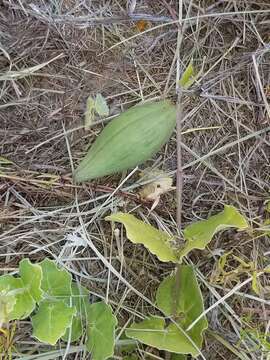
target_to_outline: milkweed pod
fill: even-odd
[[[176,121],[176,107],[170,102],[166,100],[148,103],[141,105],[134,106],[121,114],[110,122],[101,132],[75,171],[74,177],[76,182],[81,182],[120,172],[137,166],[150,158],[168,141],[174,129]]]

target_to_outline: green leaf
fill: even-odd
[[[179,284],[180,286],[176,309],[179,318],[178,322],[183,329],[187,329],[201,314],[204,310],[203,300],[199,286],[192,266],[185,265],[181,265],[179,274],[180,274]],[[175,302],[175,291],[176,285],[175,274],[164,279],[160,285],[157,292],[156,297],[157,306],[168,316],[172,316]],[[201,347],[203,339],[202,334],[204,330],[208,327],[207,318],[203,317],[196,323],[188,333],[188,334],[199,349]],[[192,302],[189,300],[192,299]]]
[[[186,360],[187,358],[187,356],[186,355],[173,353],[171,356],[171,360]]]
[[[130,328],[126,330],[126,335],[142,342],[148,345],[156,347],[161,350],[165,350],[179,354],[190,354],[193,356],[197,356],[202,345],[203,337],[203,331],[209,326],[205,317],[201,318],[188,332],[187,329],[201,314],[204,310],[203,301],[201,293],[193,270],[191,266],[184,266],[182,265],[179,272],[180,276],[179,283],[180,287],[179,296],[176,303],[176,320],[177,324],[171,322],[166,327],[165,319],[153,316],[138,324],[133,324]],[[175,275],[167,277],[163,280],[158,289],[156,297],[157,305],[164,313],[168,317],[172,316],[174,312],[175,302],[175,293],[176,284]]]
[[[186,227],[184,231],[184,236],[186,243],[183,248],[179,252],[179,257],[181,262],[183,257],[187,255],[191,250],[196,249],[204,249],[211,240],[214,235],[219,231],[229,228],[236,228],[239,230],[243,230],[249,227],[246,219],[241,215],[235,207],[225,205],[224,210],[216,215],[212,216],[206,220],[199,221],[192,224]]]
[[[83,331],[83,325],[82,318],[79,316],[74,315],[72,319],[72,321],[70,327],[67,328],[63,336],[61,336],[61,338],[63,341],[70,342],[74,342],[80,339],[82,335]]]
[[[44,259],[44,260],[38,264],[41,266],[43,275],[41,284],[41,288],[48,296],[57,297],[70,297],[71,293],[71,282],[72,278],[70,274],[64,269],[58,269],[58,268],[54,261],[48,259]]]
[[[37,314],[32,317],[33,331],[33,336],[37,338],[40,341],[51,345],[55,345],[58,340],[63,336],[67,328],[71,326],[72,318],[75,315],[76,311],[75,307],[69,307],[64,301],[44,300],[40,304]]]
[[[16,299],[15,295],[9,294],[11,293],[4,290],[3,290],[1,291],[0,292],[0,328],[1,328],[3,323],[7,323],[10,319],[9,320],[10,315],[12,312],[16,303]]]
[[[72,292],[72,296],[65,300],[66,304],[70,306],[74,306],[76,309],[76,314],[73,318],[70,328],[67,329],[65,333],[62,337],[62,340],[67,341],[73,342],[78,340],[82,336],[83,328],[83,324],[85,323],[85,319],[86,315],[89,295],[89,291],[84,287],[75,283],[72,283],[71,288]]]
[[[106,217],[105,219],[122,223],[126,227],[127,236],[133,243],[138,244],[136,243],[142,244],[147,247],[149,251],[158,257],[160,261],[166,262],[168,261],[177,262],[176,251],[172,248],[172,244],[173,238],[165,232],[159,230],[148,224],[145,224],[143,221],[139,220],[134,216],[130,214],[119,212]]]
[[[95,105],[95,109],[97,113],[101,116],[108,116],[109,114],[109,109],[105,99],[99,92],[96,96]]]
[[[89,352],[91,352],[91,360],[104,360],[114,355],[115,335],[115,328],[117,324],[117,319],[113,314],[110,306],[103,302],[98,302],[88,306],[87,315],[88,322],[87,329],[87,336],[86,347]]]
[[[74,282],[72,282],[71,287],[71,293],[72,295],[65,301],[69,304],[76,307],[77,312],[80,312],[85,318],[86,316],[87,305],[89,304],[88,298],[89,300],[89,290],[83,286]]]
[[[6,303],[5,308],[5,315],[6,321],[9,321],[17,319],[23,319],[28,317],[35,308],[35,301],[30,295],[20,278],[16,278],[10,275],[4,275],[0,277],[0,288],[1,302]],[[8,301],[11,301],[11,304],[7,304]]]
[[[42,299],[42,295],[43,293],[41,289],[42,271],[42,269],[40,265],[36,264],[32,264],[29,259],[24,259],[20,261],[19,268],[19,273],[21,277],[22,281],[35,301],[38,302]]]
[[[85,117],[85,121],[84,125],[86,130],[90,128],[93,123],[95,115],[95,101],[90,95],[87,100],[86,106]]]
[[[167,327],[166,324],[165,319],[160,317],[155,316],[151,316],[143,321],[139,323],[132,324],[130,328],[126,330],[126,335],[139,341],[150,346],[152,346],[158,349],[176,353],[191,353],[193,357],[198,355],[198,351],[192,346],[188,338],[184,336],[184,331],[181,331],[180,325],[172,323]]]
[[[189,64],[183,73],[179,81],[179,85],[184,88],[187,89],[195,82],[196,78],[195,69],[194,71],[193,63],[192,59]]]

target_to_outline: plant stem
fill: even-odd
[[[182,19],[182,1],[179,1],[179,23],[177,45],[176,53],[177,55],[177,68],[176,87],[177,97],[176,130],[177,152],[177,159],[176,182],[176,202],[177,200],[176,215],[177,225],[179,236],[181,233],[182,205],[183,178],[182,159],[182,145],[181,147],[182,139],[182,100],[182,90],[180,85],[179,87],[180,70],[180,50],[181,44],[183,37],[183,32],[182,25],[180,22]],[[177,316],[177,307],[180,290],[180,274],[181,268],[179,263],[176,269],[175,280],[175,284],[173,300],[173,317],[176,318]]]
[[[182,123],[181,125],[182,117],[182,89],[180,88],[178,89],[177,110],[176,129],[177,151],[177,159],[176,182],[176,193],[177,209],[176,211],[177,227],[180,234],[182,222],[181,216],[182,218],[182,200],[183,184],[183,180],[182,157],[182,145],[181,147],[182,139]]]
[[[182,139],[181,130],[182,124],[181,126],[182,116],[182,92],[181,88],[178,89],[177,108],[176,130],[177,148],[177,160],[176,183],[176,196],[177,206],[176,210],[177,228],[180,235],[182,223],[182,203],[183,181],[182,156],[182,149],[181,145]],[[177,306],[180,290],[180,274],[181,268],[180,264],[177,264],[175,277],[175,281],[173,308],[173,315],[175,319],[177,316]]]

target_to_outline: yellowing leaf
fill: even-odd
[[[23,282],[20,278],[16,278],[11,275],[4,275],[0,277],[0,291],[1,299],[0,304],[2,307],[1,303],[5,304],[5,308],[4,313],[1,317],[5,317],[5,321],[9,321],[17,319],[23,319],[28,317],[35,308],[35,302],[25,287]],[[6,303],[10,300],[10,304]]]
[[[241,215],[235,207],[225,205],[223,211],[216,215],[212,216],[206,220],[199,221],[192,224],[186,227],[184,231],[184,236],[186,243],[183,248],[179,252],[180,260],[189,253],[192,249],[204,249],[218,231],[233,227],[239,230],[243,230],[249,227],[246,219]]]
[[[179,84],[182,88],[187,89],[194,83],[197,77],[196,76],[195,70],[193,66],[193,61],[191,60],[189,64],[183,73],[179,81]]]
[[[0,328],[1,328],[3,323],[5,323],[9,321],[9,316],[12,312],[16,303],[16,299],[15,295],[8,291],[2,290],[0,292]]]
[[[260,296],[261,296],[262,291],[261,290],[261,285],[259,279],[257,278],[258,274],[257,270],[256,272],[255,270],[252,274],[252,288],[255,293]]]
[[[85,120],[84,125],[86,130],[90,128],[93,123],[94,119],[95,107],[95,101],[90,95],[87,100],[86,107],[85,116]]]
[[[106,217],[106,220],[114,221],[122,223],[126,227],[127,236],[133,243],[138,244],[136,243],[142,244],[149,249],[149,251],[158,257],[160,261],[166,262],[168,261],[177,262],[176,251],[172,248],[172,244],[173,238],[165,232],[159,230],[148,224],[145,224],[143,221],[139,220],[133,215],[119,212]]]
[[[99,93],[96,95],[95,104],[95,111],[99,114],[97,115],[104,116],[108,116],[109,114],[109,109],[106,101],[104,97]]]
[[[159,200],[160,196],[165,193],[171,190],[175,189],[175,187],[172,187],[173,179],[166,173],[162,171],[157,170],[155,171],[150,171],[144,178],[146,181],[154,178],[154,180],[150,183],[146,184],[139,193],[141,198],[147,200],[154,201]]]
[[[85,128],[86,130],[90,128],[94,121],[95,117],[95,112],[100,116],[108,116],[109,114],[109,109],[105,99],[100,93],[97,93],[95,100],[93,97],[89,96],[87,100],[86,106],[85,119]]]

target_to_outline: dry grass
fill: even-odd
[[[175,101],[176,67],[174,63],[178,30],[177,17],[177,1],[138,1],[134,13],[129,17],[126,11],[127,1],[28,0],[2,0],[0,7],[0,155],[11,162],[6,164],[0,157],[0,274],[17,270],[18,263],[24,256],[38,261],[47,256],[56,260],[72,273],[75,279],[90,288],[92,299],[105,298],[113,305],[121,328],[134,318],[143,317],[153,310],[146,299],[153,300],[159,281],[174,269],[171,265],[160,263],[142,247],[130,244],[123,231],[113,235],[110,225],[103,220],[105,215],[117,209],[134,212],[140,217],[172,233],[176,232],[175,207],[175,192],[165,195],[156,209],[149,214],[150,205],[140,201],[135,197],[139,184],[138,169],[129,175],[109,177],[77,187],[72,182],[72,169],[82,157],[89,143],[95,139],[105,121],[138,101],[160,98],[164,92]],[[203,74],[195,86],[183,96],[184,117],[182,125],[183,131],[207,127],[212,129],[192,131],[183,135],[183,226],[216,212],[225,204],[234,204],[257,229],[269,215],[264,205],[269,199],[269,164],[270,74],[269,41],[270,5],[268,0],[235,0],[219,1],[195,0],[183,2],[184,34],[180,49],[182,71],[192,58],[198,69],[203,68]],[[248,273],[236,275],[219,283],[214,281],[219,255],[230,251],[247,262],[253,262],[259,271],[269,265],[269,237],[260,233],[240,235],[232,231],[216,236],[209,249],[202,252],[193,251],[188,260],[196,266],[204,295],[206,309],[212,307],[208,313],[209,329],[202,353],[205,359],[240,359],[267,360],[270,355],[251,333],[252,329],[269,335],[270,319],[270,282],[266,275],[259,277],[264,291],[259,297],[252,291]],[[22,358],[20,354],[30,354],[24,359],[88,358],[80,346],[58,345],[54,351],[31,338],[29,321],[19,323],[16,335],[17,358]],[[83,117],[87,97],[98,92],[107,98],[111,113],[109,118],[100,121],[87,132],[83,127]],[[159,167],[174,174],[176,169],[176,140],[174,135],[167,146],[145,166]],[[140,359],[152,358],[163,359],[165,354],[140,346],[136,352]],[[88,239],[85,247],[70,243],[70,233]],[[140,32],[133,21],[144,18],[149,20],[145,31]],[[231,261],[230,271],[239,265]]]

